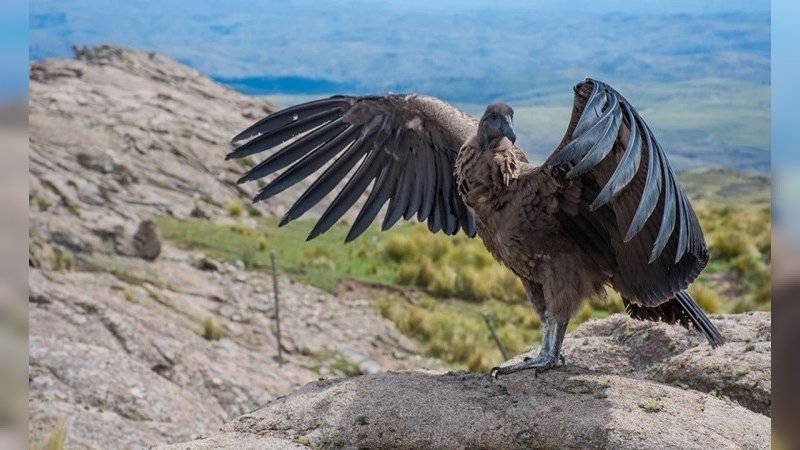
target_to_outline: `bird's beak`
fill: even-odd
[[[511,117],[509,116],[505,116],[504,125],[503,123],[502,130],[503,134],[510,140],[512,144],[516,142],[516,136]]]

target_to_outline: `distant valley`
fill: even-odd
[[[589,11],[574,2],[530,4],[514,0],[490,8],[478,2],[448,3],[434,7],[417,1],[401,4],[363,1],[316,3],[300,0],[269,4],[198,2],[189,9],[183,1],[167,0],[158,3],[136,2],[124,7],[95,8],[79,0],[40,0],[30,5],[30,59],[35,60],[55,56],[69,56],[71,44],[113,43],[161,52],[242,93],[267,96],[283,106],[334,93],[367,94],[391,92],[416,92],[437,96],[477,116],[489,102],[503,100],[514,106],[520,143],[534,160],[542,161],[560,139],[569,117],[573,85],[587,75],[607,82],[622,92],[648,121],[677,168],[721,167],[767,175],[770,171],[770,16],[768,3],[745,8],[741,2],[729,5],[738,12],[726,11],[718,4],[678,15],[665,6],[596,8]]]

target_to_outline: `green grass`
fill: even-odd
[[[338,351],[328,351],[315,355],[319,362],[314,368],[315,372],[321,375],[343,376],[350,377],[356,376],[361,374],[360,369],[355,365],[349,361]],[[324,366],[327,370],[323,371]]]
[[[345,224],[337,224],[328,232],[308,243],[304,240],[313,226],[312,221],[297,221],[279,229],[277,218],[257,218],[259,228],[250,228],[240,225],[219,225],[196,219],[181,220],[167,217],[161,217],[156,220],[164,238],[185,248],[201,250],[213,258],[228,261],[242,260],[248,268],[257,270],[270,268],[269,250],[276,251],[276,264],[295,280],[316,286],[331,293],[343,279],[354,279],[383,284],[394,284],[397,264],[387,263],[383,245],[391,235],[372,228],[368,230],[357,240],[347,245],[343,245],[349,226]],[[396,227],[395,234],[412,233],[415,226],[408,224]]]
[[[655,413],[659,412],[663,410],[663,404],[657,399],[651,399],[646,402],[639,403],[639,407],[643,409],[649,413]]]

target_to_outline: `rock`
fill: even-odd
[[[214,436],[215,441],[235,443],[244,436],[291,440],[316,448],[594,448],[634,449],[649,448],[719,449],[728,448],[770,448],[770,419],[728,401],[697,392],[621,376],[593,372],[573,366],[566,366],[535,377],[530,373],[518,373],[495,380],[488,376],[457,373],[438,375],[419,372],[387,373],[315,382],[288,396],[275,400],[260,410],[241,416],[224,426],[221,434]],[[207,439],[161,449],[190,449],[209,448]]]
[[[190,216],[194,218],[202,219],[206,220],[210,218],[209,214],[203,209],[198,205],[196,204],[192,210],[190,212]]]
[[[161,252],[161,239],[159,230],[157,225],[152,219],[146,219],[140,223],[132,241],[137,256],[150,261],[155,260]]]
[[[339,343],[347,342],[354,352],[383,370],[420,367],[414,360],[396,360],[392,355],[395,350],[415,347],[390,324],[369,307],[354,311],[348,304],[312,288],[279,278],[281,297],[284,363],[281,367],[274,358],[277,343],[272,331],[271,296],[255,292],[271,292],[272,280],[267,274],[250,273],[248,283],[231,283],[227,275],[202,270],[194,266],[196,259],[167,245],[155,261],[111,255],[93,255],[92,262],[105,271],[63,271],[28,268],[29,394],[29,432],[34,440],[44,439],[60,419],[67,420],[66,448],[139,448],[211,435],[229,420],[254,409],[319,377],[314,370],[321,356],[335,352]],[[305,326],[305,318],[318,313],[322,296],[331,325],[325,333]],[[206,317],[227,331],[224,338],[208,341],[201,336]],[[358,325],[367,329],[357,341],[349,342],[346,331]],[[276,446],[278,441],[243,437],[239,448],[252,441],[255,449],[264,441]],[[238,299],[222,305],[216,298]]]
[[[712,317],[727,343],[716,349],[711,349],[702,336],[679,327],[655,323],[630,320],[625,314],[615,315],[604,320],[595,320],[584,323],[565,339],[564,352],[568,363],[601,372],[641,378],[727,397],[756,412],[771,416],[771,315],[767,312],[754,312],[743,314]]]
[[[291,440],[262,435],[241,433],[227,433],[223,435],[218,435],[183,444],[176,444],[161,448],[172,450],[203,450],[226,449],[251,450],[261,450],[265,449],[276,450],[301,450],[306,449],[310,450],[312,447],[305,446]]]
[[[770,357],[771,337],[769,312],[713,317],[728,343],[712,351],[702,337],[670,325],[635,321],[621,314],[583,324],[564,339],[567,364],[536,377],[528,371],[494,380],[483,374],[386,373],[311,383],[295,393],[276,400],[259,410],[230,421],[213,440],[193,441],[164,449],[211,448],[209,442],[235,442],[243,436],[292,440],[314,448],[632,448],[768,448],[770,444]],[[352,365],[364,360],[358,353],[340,344],[338,354]]]
[[[206,256],[204,256],[197,261],[195,266],[199,269],[205,271],[220,272],[221,266],[219,262],[210,258]]]

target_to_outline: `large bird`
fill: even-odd
[[[563,140],[541,166],[532,165],[515,143],[512,108],[502,103],[490,104],[478,122],[440,99],[421,95],[335,96],[298,105],[269,115],[233,138],[237,146],[226,158],[241,158],[278,147],[276,151],[247,172],[238,182],[258,179],[285,169],[257,193],[254,202],[270,198],[328,165],[283,217],[281,226],[299,217],[345,182],[307,237],[311,240],[333,226],[372,186],[345,240],[352,241],[368,228],[388,201],[382,227],[385,231],[400,219],[426,221],[431,232],[477,234],[493,256],[521,279],[530,302],[544,323],[543,340],[538,356],[491,371],[495,376],[527,369],[545,370],[554,367],[563,357],[560,352],[567,325],[585,298],[602,293],[607,284],[621,294],[627,313],[636,319],[676,323],[702,331],[713,348],[723,343],[722,336],[685,290],[709,261],[707,248],[696,216],[653,133],[631,104],[609,85],[588,78],[574,87],[574,109]]]

